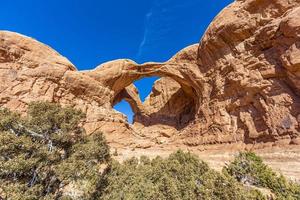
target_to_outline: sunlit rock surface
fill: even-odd
[[[267,146],[300,144],[299,134],[300,106],[300,0],[238,0],[223,10],[213,21],[199,43],[185,48],[165,63],[146,63],[139,65],[133,61],[124,59],[107,62],[89,71],[77,71],[75,66],[49,47],[20,34],[4,31],[0,32],[0,105],[24,113],[29,102],[40,100],[55,102],[65,105],[71,105],[85,112],[88,118],[81,123],[89,135],[99,130],[104,132],[111,146],[115,148],[138,148],[145,149],[157,146],[202,146],[235,144],[239,146],[255,145],[259,149]],[[154,85],[151,93],[143,104],[133,82],[148,76],[162,77]],[[134,113],[134,124],[129,124],[125,116],[112,108],[123,99],[129,102]]]

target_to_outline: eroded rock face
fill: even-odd
[[[300,58],[299,49],[299,21],[297,17],[300,13],[299,7],[300,1],[294,0],[289,1],[281,0],[268,1],[264,0],[247,0],[245,1],[237,1],[221,12],[212,23],[201,40],[198,52],[198,61],[200,70],[207,79],[210,90],[208,101],[209,106],[203,105],[202,111],[208,112],[209,117],[205,117],[206,121],[214,122],[217,115],[221,116],[228,121],[228,131],[231,130],[231,135],[236,136],[246,142],[271,141],[285,141],[289,143],[299,136],[299,123],[297,119],[299,115],[299,71],[297,58]],[[221,129],[222,135],[226,132]]]
[[[237,143],[250,144],[299,144],[300,98],[300,0],[238,0],[222,11],[214,20],[199,43],[185,48],[165,63],[147,63],[140,65],[130,60],[117,60],[105,63],[90,71],[79,71],[66,59],[50,48],[30,38],[12,32],[0,32],[0,104],[13,110],[24,112],[29,101],[45,100],[66,105],[73,105],[87,113],[87,119],[82,123],[89,135],[98,130],[104,132],[113,147],[127,147],[148,148],[154,145],[200,145]],[[133,84],[134,81],[148,76],[157,76],[161,77],[154,85],[151,93],[143,104],[140,99],[138,91]],[[135,114],[133,124],[128,124],[125,116],[113,109],[114,105],[124,99],[129,102]]]

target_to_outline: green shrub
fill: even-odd
[[[101,164],[109,162],[110,158],[108,145],[101,133],[96,133],[90,136],[84,135],[84,130],[77,125],[84,116],[81,111],[73,109],[69,107],[64,108],[56,104],[44,102],[36,102],[29,105],[28,114],[26,117],[22,117],[5,109],[0,110],[0,197],[13,200],[18,199],[43,199],[72,198],[72,195],[65,194],[62,190],[66,185],[71,184],[81,193],[82,197],[87,198],[93,193],[101,177]]]
[[[300,185],[287,180],[282,175],[278,175],[269,167],[263,163],[262,159],[258,156],[251,152],[243,152],[238,155],[230,164],[223,169],[224,173],[227,173],[233,177],[240,182],[247,184],[270,189],[274,193],[278,199],[300,199]]]
[[[79,120],[86,116],[79,110],[74,109],[70,107],[65,107],[63,108],[57,104],[53,103],[41,102],[34,102],[29,105],[28,112],[28,124],[32,130],[42,134],[42,133],[47,134],[55,133],[60,131],[65,133],[72,131],[80,131],[78,124]]]
[[[158,157],[152,160],[143,157],[140,159],[133,158],[121,164],[114,162],[108,167],[103,177],[102,184],[99,190],[98,199],[108,200],[121,199],[140,199],[173,200],[184,200],[203,199],[207,200],[220,199],[220,200],[265,199],[258,191],[247,190],[233,178],[225,176],[209,168],[207,164],[201,161],[195,156],[189,153],[179,151],[172,154],[166,159]]]
[[[3,108],[1,109],[0,110],[0,131],[13,131],[13,127],[14,129],[17,125],[17,122],[20,121],[20,115],[16,114],[18,113],[14,113],[10,112],[7,108]]]

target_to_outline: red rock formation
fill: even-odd
[[[83,125],[89,134],[99,130],[104,132],[109,142],[114,146],[133,146],[145,148],[155,144],[171,144],[199,145],[237,143],[251,144],[255,143],[288,144],[299,144],[300,100],[300,4],[300,0],[238,0],[222,11],[211,24],[199,44],[185,48],[165,63],[147,63],[139,65],[129,60],[118,60],[105,63],[90,71],[78,71],[70,62],[48,47],[30,38],[12,32],[0,32],[0,104],[11,109],[23,112],[30,101],[45,100],[66,105],[73,105],[87,113],[87,118]],[[150,76],[162,77],[154,85],[151,93],[143,104],[139,98],[138,91],[133,85],[133,81]],[[113,106],[123,99],[127,100],[135,113],[133,125],[128,124],[124,115],[114,110]]]
[[[210,88],[209,97],[209,106],[205,106],[202,110],[210,115],[204,119],[213,122],[217,115],[226,116],[228,122],[233,122],[228,127],[233,135],[238,135],[245,143],[273,141],[297,142],[299,133],[299,83],[299,72],[297,68],[297,58],[300,58],[299,49],[299,25],[298,21],[300,1],[294,0],[290,1],[280,0],[248,0],[246,1],[237,1],[221,12],[212,23],[206,32],[200,44],[198,51],[198,62],[201,71],[207,79]]]

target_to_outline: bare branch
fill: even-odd
[[[23,129],[33,137],[37,137],[45,139],[47,138],[43,135],[41,134],[39,134],[33,131],[28,129],[24,126],[22,124],[18,124],[19,127]]]

